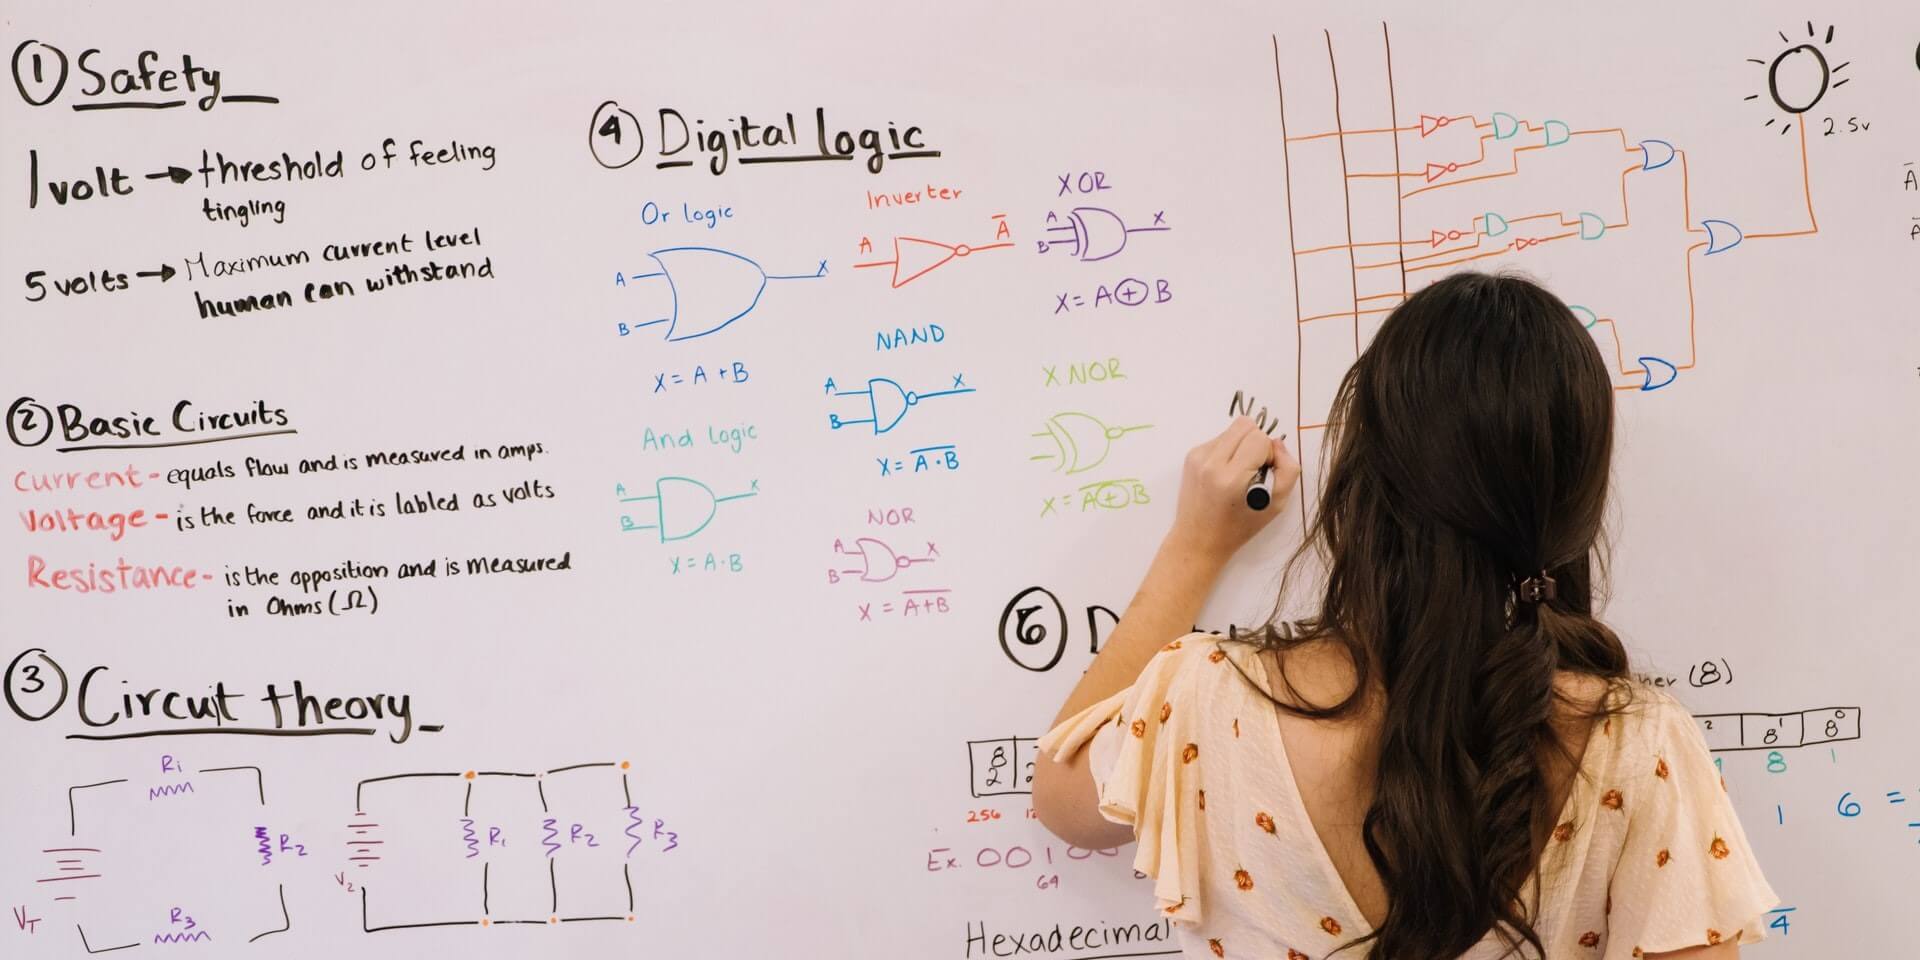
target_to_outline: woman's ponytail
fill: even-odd
[[[1527,280],[1468,273],[1447,277],[1412,296],[1391,314],[1341,384],[1331,415],[1325,483],[1300,556],[1316,552],[1326,567],[1320,609],[1295,631],[1266,630],[1265,644],[1283,650],[1313,641],[1342,644],[1356,667],[1357,689],[1336,704],[1303,703],[1290,683],[1282,708],[1311,718],[1346,714],[1372,689],[1384,693],[1374,793],[1362,833],[1389,896],[1388,914],[1371,935],[1347,945],[1380,960],[1451,960],[1492,932],[1520,956],[1544,956],[1528,882],[1565,826],[1555,822],[1551,769],[1567,752],[1559,730],[1607,705],[1571,705],[1557,693],[1564,672],[1617,681],[1629,675],[1626,655],[1616,635],[1592,615],[1611,448],[1613,390],[1595,344],[1565,305]]]

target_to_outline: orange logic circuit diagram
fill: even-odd
[[[1632,135],[1622,126],[1436,108],[1426,104],[1399,105],[1389,28],[1383,22],[1377,32],[1337,44],[1331,30],[1297,45],[1272,38],[1298,343],[1297,428],[1303,438],[1323,428],[1338,382],[1381,321],[1411,293],[1454,270],[1513,267],[1548,275],[1613,363],[1616,391],[1647,392],[1669,386],[1700,361],[1694,276],[1700,260],[1729,254],[1745,242],[1817,234],[1803,114],[1846,80],[1825,52],[1835,32],[1808,25],[1805,43],[1780,34],[1784,47],[1773,60],[1750,59],[1766,74],[1750,99],[1778,109],[1766,124],[1798,152],[1798,182],[1779,185],[1805,203],[1804,226],[1748,230],[1737,213],[1695,210],[1688,153],[1668,138]]]

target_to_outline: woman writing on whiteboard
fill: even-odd
[[[1138,839],[1135,868],[1153,877],[1154,897],[1193,957],[1408,960],[1511,957],[1724,960],[1763,936],[1766,912],[1778,902],[1761,873],[1690,714],[1665,694],[1632,683],[1624,646],[1592,610],[1612,446],[1614,392],[1596,345],[1562,301],[1527,280],[1463,272],[1424,288],[1395,310],[1345,376],[1332,408],[1326,478],[1302,551],[1324,568],[1324,588],[1310,617],[1224,637],[1187,633],[1226,562],[1275,514],[1246,507],[1247,477],[1272,463],[1278,497],[1300,476],[1289,452],[1243,417],[1187,456],[1175,521],[1126,613],[1043,739],[1033,801],[1043,823],[1069,842],[1099,849]]]

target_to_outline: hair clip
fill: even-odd
[[[1555,580],[1543,571],[1538,575],[1519,581],[1515,588],[1516,595],[1520,600],[1531,603],[1555,599],[1557,595],[1557,585]]]

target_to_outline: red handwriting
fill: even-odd
[[[123,469],[107,471],[69,471],[45,473],[16,472],[12,478],[15,491],[26,493],[106,489],[113,488],[141,488],[146,479],[158,479],[159,473],[142,473],[131,464]]]
[[[85,567],[50,568],[47,560],[37,555],[29,555],[27,559],[27,585],[29,589],[44,589],[80,593],[108,593],[172,588],[189,590],[198,587],[202,581],[212,581],[213,575],[180,565],[143,565],[131,563],[123,557],[106,566],[89,561]]]
[[[150,521],[165,521],[169,515],[164,513],[147,514],[142,508],[127,512],[83,511],[76,509],[66,509],[21,511],[19,516],[28,533],[105,531],[111,541],[120,541],[129,529],[140,529],[149,526]]]
[[[894,193],[866,191],[866,207],[870,209],[908,205],[928,201],[957,199],[963,191],[959,188],[952,188],[927,184],[923,188]]]

